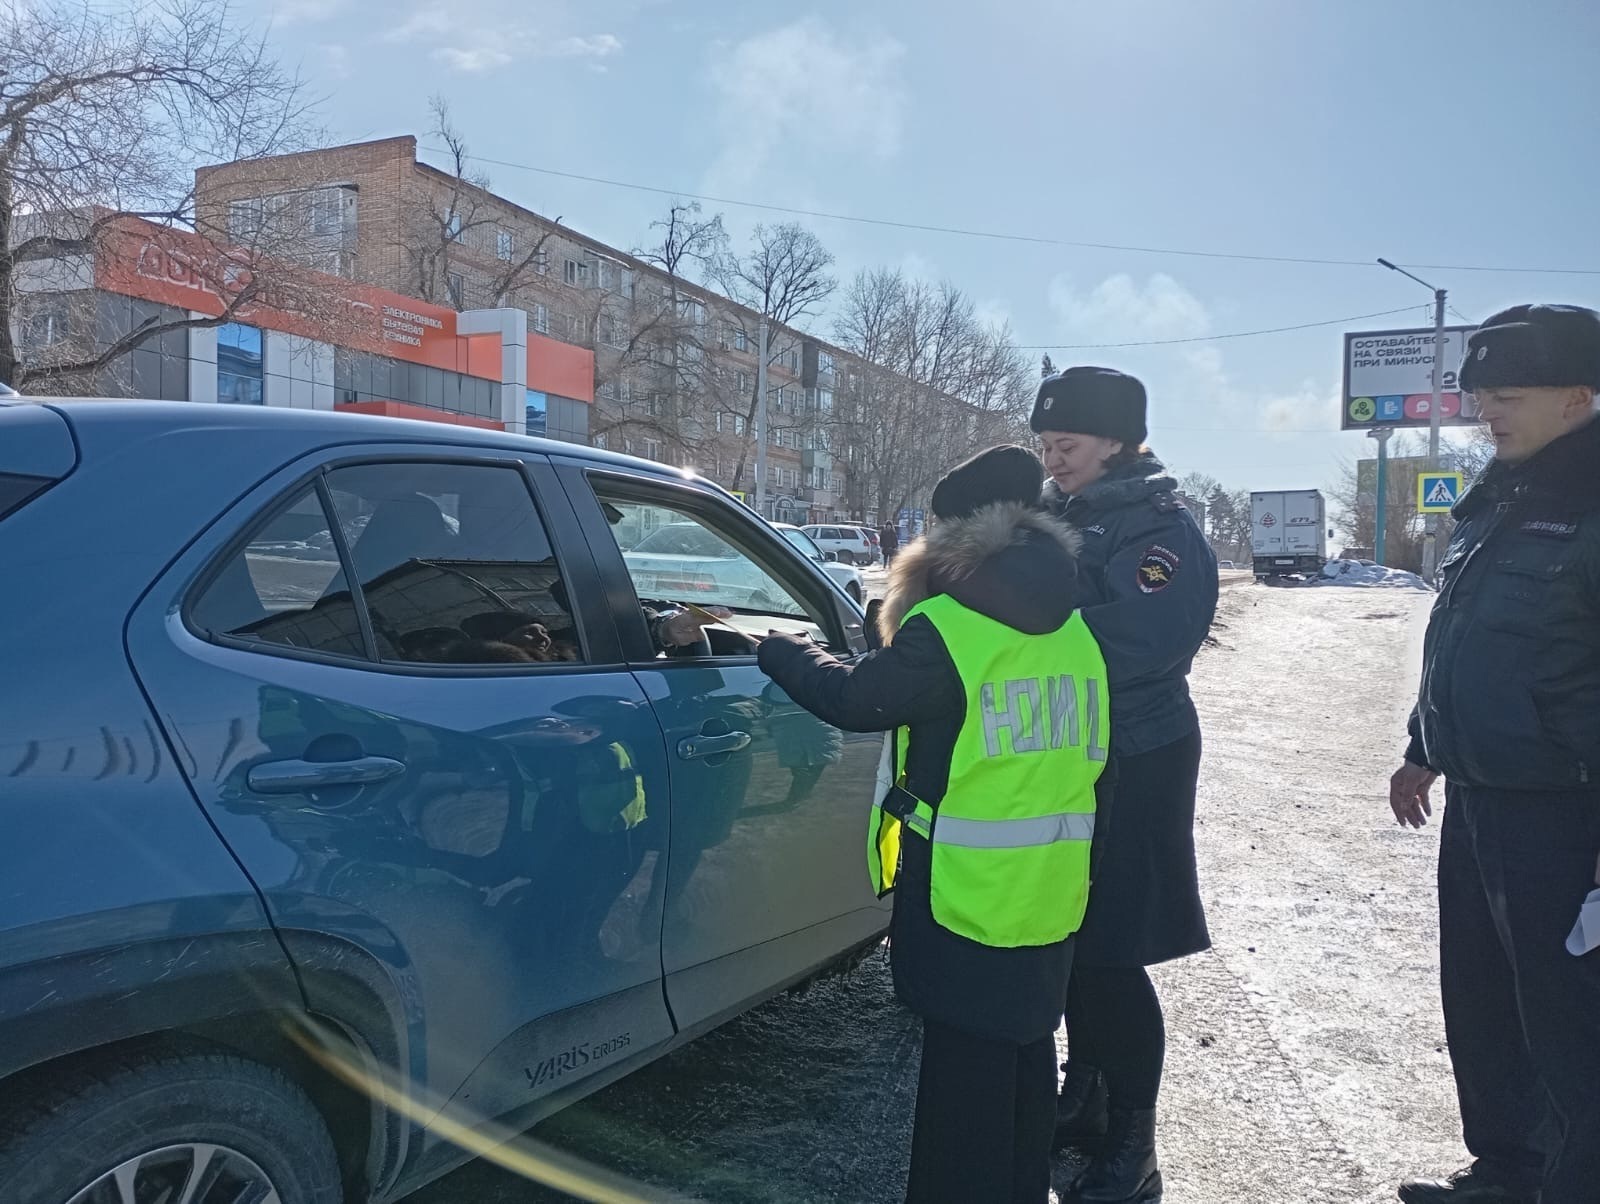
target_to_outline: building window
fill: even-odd
[[[565,262],[565,283],[578,287],[589,287],[591,276],[591,266],[586,262],[569,258]]]
[[[601,383],[599,387],[599,395],[605,399],[615,401],[618,397],[618,389],[617,382],[613,380],[608,380]]]
[[[513,258],[515,250],[515,240],[512,231],[501,228],[496,231],[496,256],[502,261],[509,261]]]
[[[797,348],[793,348],[788,353],[788,360],[790,371],[797,374],[801,371],[801,351]]]
[[[819,351],[818,360],[818,370],[819,374],[832,374],[835,370],[835,363],[834,358],[831,353]]]
[[[664,444],[660,439],[647,438],[642,441],[642,453],[644,458],[664,462]]]
[[[23,323],[21,336],[23,344],[31,348],[43,348],[65,341],[70,335],[71,327],[69,313],[64,300],[58,298],[43,308],[39,308],[28,314]]]
[[[746,430],[746,418],[742,415],[736,415],[734,418],[734,433],[737,435],[743,435]]]
[[[340,233],[343,224],[342,193],[336,189],[322,189],[312,193],[310,197],[311,232],[317,236],[330,236]]]
[[[733,336],[733,345],[734,349],[740,352],[747,352],[749,349],[749,342],[747,333],[742,325],[735,329]]]
[[[528,435],[543,436],[547,431],[548,397],[542,392],[528,388],[525,395],[525,430]],[[604,446],[597,438],[596,446]]]
[[[598,320],[598,330],[600,342],[608,346],[618,348],[624,347],[626,342],[623,325],[611,314],[601,314]]]
[[[459,239],[463,228],[462,218],[459,213],[452,209],[446,213],[444,220],[444,228],[447,239],[453,241]]]
[[[818,388],[815,392],[815,408],[822,412],[829,412],[833,409],[834,399],[833,390],[825,388]]]
[[[549,315],[547,306],[541,303],[535,303],[529,312],[530,328],[539,334],[549,334]]]
[[[263,404],[263,334],[261,329],[237,323],[228,323],[217,328],[218,402],[239,404]]]
[[[462,275],[457,273],[449,273],[447,277],[447,290],[450,302],[457,310],[464,309],[465,282]]]

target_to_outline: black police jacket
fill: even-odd
[[[1044,507],[1076,527],[1084,537],[1078,567],[1080,586],[1087,595],[1082,612],[1106,659],[1111,699],[1113,751],[1118,755],[1136,755],[1162,748],[1193,733],[1199,726],[1186,681],[1194,658],[1210,630],[1219,597],[1216,558],[1192,516],[1175,495],[1176,484],[1155,456],[1148,453],[1115,469],[1077,495],[1066,497],[1052,481],[1045,484]]]
[[[1521,467],[1493,463],[1454,509],[1458,524],[1440,567],[1440,590],[1428,627],[1419,700],[1411,718],[1408,758],[1467,786],[1524,791],[1600,790],[1600,421],[1558,440]]]

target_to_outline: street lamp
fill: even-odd
[[[1432,395],[1429,410],[1429,432],[1428,463],[1430,470],[1437,471],[1439,467],[1440,417],[1442,384],[1443,330],[1447,293],[1391,262],[1380,257],[1377,261],[1381,266],[1405,276],[1433,292],[1435,303],[1432,379]],[[1425,537],[1422,570],[1424,579],[1432,581],[1436,573],[1438,558],[1437,542],[1438,518],[1437,514],[1428,514],[1425,521]]]

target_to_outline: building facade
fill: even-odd
[[[528,337],[584,350],[593,358],[586,439],[597,445],[695,469],[753,501],[756,468],[755,425],[761,315],[678,275],[669,259],[626,253],[516,204],[471,181],[416,161],[416,140],[410,136],[200,169],[196,176],[198,226],[237,243],[272,235],[273,222],[296,232],[301,261],[355,282],[454,312],[523,312]],[[847,512],[847,464],[835,458],[833,408],[849,354],[791,328],[768,324],[767,516],[782,521],[840,521],[864,516]]]

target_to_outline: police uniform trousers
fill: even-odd
[[[1594,1204],[1600,1200],[1600,950],[1575,958],[1564,946],[1594,880],[1600,844],[1600,794],[1515,793],[1449,785],[1446,792],[1438,876],[1441,940],[1441,982],[1446,1028],[1459,1096],[1465,1141],[1483,1175],[1544,1204]]]
[[[1052,1145],[1055,1119],[1056,1054],[1053,1034],[1023,1045],[987,1038],[937,1021],[925,1020],[921,1063],[906,1200],[910,1204],[1048,1204]]]

